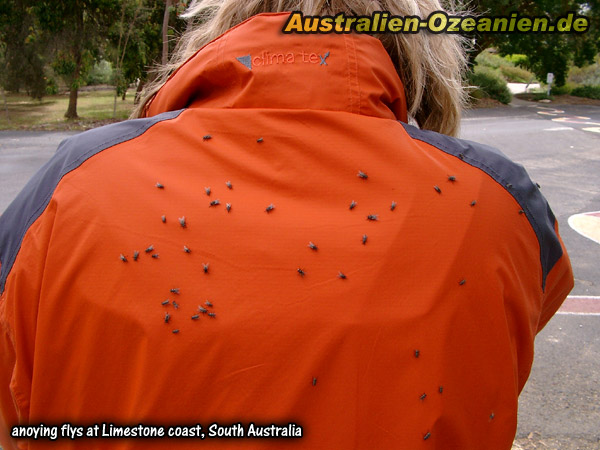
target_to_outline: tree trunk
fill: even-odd
[[[73,119],[78,118],[77,109],[78,87],[72,84],[70,89],[69,102],[68,108],[65,114],[65,118],[69,119]]]
[[[113,104],[113,119],[117,118],[116,117],[117,99],[117,89],[115,89]]]
[[[137,84],[134,100],[134,104],[137,105],[139,102],[141,98],[141,93],[146,83],[147,82],[143,81],[140,79]]]
[[[169,14],[170,0],[165,0],[165,10],[163,18],[162,33],[163,48],[162,49],[162,65],[166,65],[168,61],[168,36]]]
[[[0,88],[2,94],[4,106],[6,117],[6,119],[9,123],[10,121],[10,117],[7,105],[7,101],[6,94],[4,88]]]
[[[77,109],[78,90],[79,86],[82,67],[83,53],[84,49],[83,47],[85,27],[84,26],[84,10],[81,2],[76,1],[75,4],[77,11],[73,46],[71,49],[75,65],[74,70],[68,77],[68,81],[67,85],[70,86],[69,105],[64,117],[68,119],[74,119],[78,118]]]

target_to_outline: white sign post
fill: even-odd
[[[553,82],[554,78],[554,74],[552,73],[547,73],[547,80],[546,80],[548,88],[547,93],[548,96],[550,96],[551,86]]]

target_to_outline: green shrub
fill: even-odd
[[[551,94],[551,96],[548,96],[547,91],[543,91],[545,92],[536,92],[532,94],[531,93],[531,98],[533,101],[546,100],[544,99],[554,100],[554,98]]]
[[[54,95],[58,94],[59,90],[56,80],[52,77],[45,77],[46,81],[46,86],[45,91],[47,95]]]
[[[508,82],[524,83],[528,83],[535,80],[535,76],[530,72],[520,67],[511,66],[505,65],[507,66],[501,66],[500,70],[502,74]]]
[[[508,55],[504,57],[507,61],[511,62],[514,66],[525,67],[526,67],[528,59],[526,55],[520,54],[511,54],[513,55]]]
[[[511,55],[502,57],[487,50],[485,50],[479,54],[475,60],[478,67],[487,67],[493,69],[498,69],[504,78],[509,82],[529,83],[535,80],[535,75],[522,67],[516,67],[520,64],[523,65],[527,59],[525,55]]]
[[[487,49],[478,55],[475,59],[478,66],[482,66],[489,67],[495,69],[499,68],[502,64],[503,66],[509,63],[500,56],[496,54],[490,53]]]
[[[554,95],[566,95],[571,94],[572,90],[576,87],[574,85],[570,83],[566,83],[565,85],[561,86],[552,86],[551,90],[551,94]]]
[[[512,96],[502,75],[497,71],[487,67],[476,66],[474,70],[469,77],[469,84],[483,92],[486,96],[497,100],[507,105],[512,100]],[[474,92],[471,96],[477,97]]]
[[[595,99],[600,99],[600,85],[586,85],[575,88],[571,91],[571,95],[575,96],[588,98]]]
[[[583,67],[571,67],[569,71],[568,80],[573,83],[583,85],[600,85],[600,65],[597,60],[596,62],[587,66]]]
[[[102,60],[94,65],[90,71],[87,77],[86,81],[87,85],[111,84],[112,74],[113,70],[111,65],[108,61]]]

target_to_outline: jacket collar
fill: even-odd
[[[236,26],[205,46],[183,64],[169,79],[146,108],[145,115],[151,116],[164,112],[189,107],[216,108],[247,108],[310,109],[338,111],[396,120],[407,121],[406,104],[404,88],[389,56],[378,39],[367,35],[349,34],[283,34],[281,31],[290,13],[270,13],[255,16]]]

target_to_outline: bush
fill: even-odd
[[[600,85],[586,85],[575,88],[571,91],[571,95],[575,96],[588,98],[595,99],[600,99]]]
[[[551,94],[554,95],[566,95],[571,94],[573,89],[576,87],[571,84],[572,83],[566,83],[565,85],[561,86],[552,86],[551,89]]]
[[[512,100],[512,96],[502,75],[497,71],[487,67],[476,66],[474,70],[469,77],[469,84],[478,89],[486,96],[497,100],[507,105]],[[476,98],[480,98],[477,89],[471,95]]]
[[[108,61],[102,60],[94,65],[90,71],[87,77],[86,81],[87,85],[111,84],[112,74],[113,70],[111,65]]]
[[[587,66],[583,67],[572,67],[569,71],[568,80],[573,83],[577,84],[586,85],[600,85],[600,65],[597,60],[596,62]]]
[[[482,66],[489,67],[495,69],[499,68],[502,65],[506,65],[508,62],[504,60],[501,56],[491,53],[487,50],[485,50],[478,55],[475,59],[478,66]]]
[[[511,55],[502,57],[487,50],[480,53],[475,60],[478,66],[482,66],[494,69],[499,69],[500,72],[508,82],[528,83],[535,80],[535,75],[522,67],[516,67],[519,65],[524,65],[527,59],[525,55]]]
[[[52,77],[45,77],[46,81],[46,88],[45,90],[47,95],[54,95],[58,94],[59,90],[56,80]]]
[[[507,61],[511,62],[514,66],[525,67],[526,67],[528,60],[527,56],[522,54],[511,54],[513,55],[508,55],[504,57]]]
[[[522,68],[513,66],[507,66],[501,66],[500,70],[502,74],[508,82],[524,83],[528,83],[535,80],[535,76],[530,72]]]

